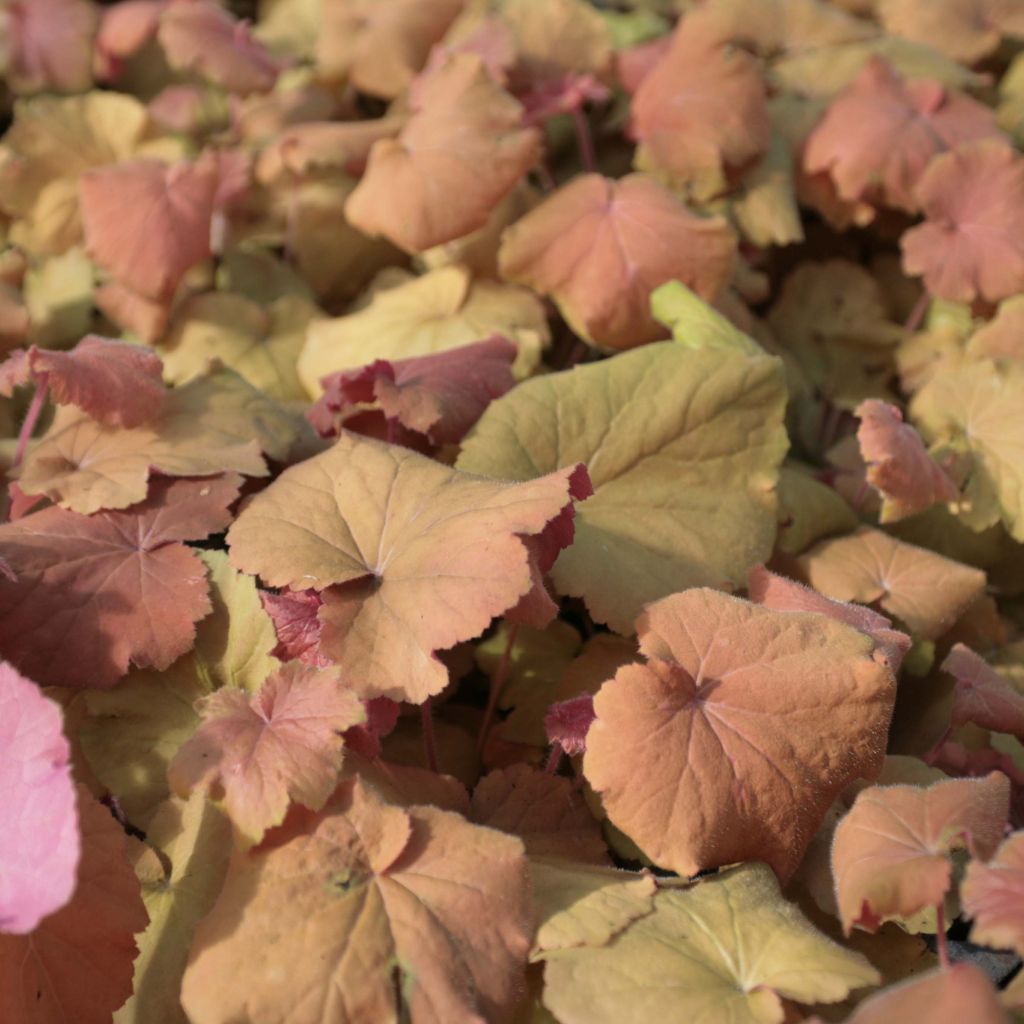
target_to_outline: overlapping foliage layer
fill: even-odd
[[[0,898],[0,1020],[5,1024],[644,1024],[654,1021],[989,1024],[1024,1012],[1024,550],[1024,2],[1003,0],[0,0],[4,130],[0,150]]]

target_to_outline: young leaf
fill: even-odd
[[[213,476],[227,471],[266,477],[268,470],[261,452],[283,461],[300,429],[296,418],[232,372],[224,370],[170,391],[160,415],[150,422],[134,428],[118,428],[102,424],[81,411],[60,407],[51,426],[30,452],[18,475],[19,486],[27,495],[43,495],[72,511],[88,515],[103,509],[124,509],[146,498],[151,471],[171,476]]]
[[[924,639],[935,639],[950,629],[959,617],[984,591],[986,578],[983,572],[943,557],[931,551],[905,543],[879,530],[862,527],[848,536],[822,541],[798,559],[801,572],[814,589],[836,600],[880,605],[882,609],[901,620],[913,634]]]
[[[128,860],[125,834],[108,809],[95,800],[83,786],[77,791],[82,848],[74,894],[70,902],[26,935],[0,934],[0,1018],[7,1024],[110,1024],[112,1013],[127,1000],[132,990],[132,963],[138,952],[134,935],[145,928],[149,919],[141,897],[139,883]]]
[[[916,430],[903,422],[902,414],[897,407],[876,399],[869,399],[858,406],[854,413],[861,421],[857,434],[861,454],[867,466],[867,480],[883,499],[880,519],[882,523],[896,521],[921,512],[935,504],[953,502],[959,497],[959,490],[947,473],[928,453]]]
[[[351,224],[368,235],[382,235],[407,252],[416,253],[463,236],[484,226],[492,210],[539,158],[541,150],[537,129],[521,127],[522,107],[493,80],[479,57],[466,54],[455,56],[413,93],[414,113],[396,139],[382,139],[374,143],[363,178],[346,202],[345,213]]]
[[[1013,949],[1023,956],[1024,948],[1024,832],[1015,832],[1002,843],[991,860],[986,863],[976,860],[969,862],[961,890],[961,899],[965,915],[973,919],[971,942],[1001,949]]]
[[[568,509],[569,520],[554,549],[572,542],[571,502],[590,493],[585,470],[575,466],[520,485],[472,477],[407,450],[345,433],[332,449],[289,469],[245,508],[227,535],[234,566],[260,576],[270,586],[322,591],[320,651],[340,664],[348,683],[363,697],[384,696],[421,703],[444,688],[449,675],[434,653],[481,634],[493,618],[512,608],[534,583],[525,538],[538,537]]]
[[[315,1021],[328,1017],[348,1021],[423,1020],[508,1022],[520,988],[533,924],[521,841],[496,831],[471,825],[457,814],[426,806],[403,808],[387,804],[360,779],[345,783],[327,808],[301,830],[284,828],[283,834],[251,854],[235,854],[219,901],[197,930],[182,988],[184,1010],[196,1024],[225,1024],[238,1019]],[[267,971],[252,950],[275,948],[278,969]],[[306,993],[305,1009],[295,1004],[295,992]]]
[[[670,281],[655,288],[650,295],[651,312],[655,319],[669,328],[675,341],[693,349],[708,348],[726,351],[738,351],[751,356],[761,355],[764,351],[756,342],[733,325],[730,321],[682,283],[678,281]]]
[[[0,662],[0,818],[5,823],[0,836],[0,933],[30,934],[40,921],[67,904],[74,890],[81,849],[75,789],[70,770],[70,747],[64,735],[60,708],[6,662]]]
[[[240,480],[230,476],[209,480],[155,481],[148,498],[131,509],[84,516],[52,506],[0,527],[0,542],[18,579],[14,582],[0,578],[0,634],[6,658],[41,684],[76,688],[113,686],[131,665],[165,669],[194,644],[195,623],[211,611],[205,568],[183,541],[202,539],[225,528],[230,520],[229,506],[237,496]]]
[[[873,638],[821,615],[776,612],[714,591],[693,589],[650,605],[638,623],[641,652],[648,661],[621,668],[594,698],[596,717],[588,732],[584,771],[613,823],[625,833],[656,863],[684,875],[746,859],[765,860],[784,880],[792,873],[835,796],[852,780],[879,772],[895,694],[894,679]]]
[[[952,675],[956,680],[951,717],[952,727],[958,727],[968,722],[974,723],[982,728],[1024,737],[1024,697],[1001,675],[973,651],[960,642],[953,646],[942,665],[942,670]]]
[[[272,620],[277,639],[273,654],[285,661],[298,660],[315,667],[326,667],[331,661],[320,653],[319,646],[323,625],[318,616],[323,600],[318,592],[309,590],[274,594],[262,592],[260,596],[265,610]]]
[[[179,749],[167,772],[173,790],[184,799],[197,788],[216,795],[246,846],[260,842],[266,830],[283,822],[290,800],[313,810],[320,810],[336,786],[343,752],[341,733],[367,719],[362,704],[344,685],[337,670],[321,670],[292,662],[269,677],[254,696],[228,686],[201,700],[198,709],[202,721],[194,736]]]
[[[545,963],[544,1002],[562,1024],[644,1024],[653,1020],[715,1020],[743,1022],[782,1022],[784,1015],[783,998],[809,1004],[842,1001],[852,989],[879,983],[880,975],[863,956],[842,948],[814,929],[796,908],[782,898],[776,879],[764,865],[745,865],[685,888],[663,888],[654,895],[654,911],[638,917],[602,945],[579,945],[542,952]]]
[[[649,305],[651,290],[671,280],[679,280],[709,301],[726,285],[732,271],[736,250],[735,236],[722,217],[702,218],[690,212],[671,192],[646,175],[634,174],[616,181],[589,173],[568,183],[504,232],[499,257],[501,276],[552,297],[575,332],[596,345],[618,349],[630,348],[664,336],[666,331],[652,318]]]
[[[950,851],[966,846],[974,857],[988,858],[1002,838],[1009,806],[1009,782],[1005,776],[995,771],[983,779],[957,779],[937,782],[925,788],[903,785],[864,788],[836,829],[832,850],[832,866],[840,917],[847,935],[855,924],[874,932],[885,918],[909,916],[941,903],[951,883]]]
[[[553,567],[552,578],[559,593],[583,597],[592,616],[628,636],[645,604],[689,586],[740,584],[750,566],[769,557],[775,534],[777,472],[787,444],[782,420],[786,397],[781,364],[775,359],[708,350],[690,351],[673,342],[649,345],[606,361],[530,380],[491,404],[464,443],[457,465],[466,471],[525,481],[577,461],[586,462],[596,493],[578,512],[576,540]]]

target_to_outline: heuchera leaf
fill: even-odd
[[[605,864],[609,861],[599,825],[574,787],[571,780],[537,770],[523,763],[488,773],[478,784],[473,793],[470,816],[473,822],[516,835],[522,839],[527,853],[532,857],[562,857],[575,862]]]
[[[814,589],[836,600],[878,605],[906,625],[914,635],[926,639],[933,639],[948,631],[985,588],[985,573],[947,558],[927,549],[913,546],[872,527],[861,527],[849,536],[821,541],[797,560],[802,574]]]
[[[925,788],[903,785],[863,789],[836,830],[832,848],[832,865],[837,901],[845,934],[855,925],[874,932],[885,918],[906,917],[941,903],[949,887],[951,874],[950,851],[967,846],[973,856],[988,859],[1002,838],[1009,806],[1009,783],[1005,776],[995,771],[983,779],[955,779],[937,782]]]
[[[994,303],[1024,290],[1024,159],[1003,141],[984,140],[962,145],[935,158],[917,183],[915,197],[926,218],[924,223],[906,231],[901,239],[904,271],[912,275],[921,275],[931,295],[956,302],[970,302],[979,297]]]
[[[750,858],[767,862],[783,880],[791,874],[833,799],[851,780],[879,772],[895,694],[894,677],[872,638],[825,616],[773,611],[714,591],[693,589],[650,605],[637,624],[644,663],[626,666],[601,688],[594,701],[596,718],[588,733],[583,773],[600,796],[608,817],[656,863],[684,875]]]
[[[125,833],[106,807],[95,800],[83,786],[77,790],[82,849],[73,899],[27,935],[0,934],[0,1018],[7,1024],[109,1024],[113,1012],[127,1000],[132,990],[132,963],[138,951],[134,935],[146,928],[148,917],[141,897],[139,882],[128,860]]]
[[[933,48],[964,64],[973,64],[999,47],[1002,33],[1024,37],[1024,14],[1013,0],[903,0],[879,0],[877,11],[887,31]]]
[[[548,741],[557,744],[567,753],[572,756],[584,753],[586,749],[586,736],[595,717],[593,697],[587,693],[577,697],[552,704],[545,717],[544,723]]]
[[[433,354],[404,360],[378,360],[360,370],[345,371],[325,377],[321,382],[325,392],[308,412],[307,417],[322,437],[335,437],[346,416],[362,403],[377,403],[388,420],[427,436],[432,444],[458,443],[479,418],[490,401],[509,391],[515,383],[511,368],[518,351],[514,343],[498,334],[486,340]]]
[[[154,418],[161,412],[167,393],[162,380],[162,365],[158,356],[149,349],[94,335],[87,335],[69,352],[40,349],[33,345],[25,352],[14,352],[0,368],[0,394],[11,395],[11,387],[34,381],[36,385],[48,387],[50,399],[58,404],[76,406],[101,423],[126,427],[134,427]]]
[[[737,328],[725,317],[679,281],[670,281],[655,288],[650,295],[651,312],[655,319],[671,329],[674,340],[690,348],[709,348],[727,351],[738,351],[748,355],[760,355],[764,351],[754,340]]]
[[[414,114],[395,139],[381,139],[373,144],[364,177],[345,203],[345,214],[353,225],[369,235],[383,235],[403,249],[414,254],[482,228],[496,205],[540,157],[540,138],[536,129],[520,127],[522,106],[492,80],[480,58],[467,54],[453,57],[444,68],[432,75],[414,95]]]
[[[185,271],[211,255],[211,225],[219,177],[216,162],[213,158],[167,166],[154,160],[138,160],[95,169],[84,174],[80,181],[81,207],[87,248],[93,259],[123,285],[147,299],[166,300],[174,293]]]
[[[290,800],[313,810],[320,810],[336,786],[342,758],[342,732],[366,719],[361,701],[345,686],[337,669],[319,669],[293,662],[271,675],[254,695],[229,687],[217,691],[199,703],[201,723],[194,736],[180,748],[167,770],[172,788],[182,798],[199,788],[211,794],[224,808],[245,845],[259,843],[267,829],[283,822]]]
[[[0,837],[0,933],[26,934],[34,930],[42,919],[60,909],[69,901],[75,888],[80,852],[76,795],[69,764],[71,750],[62,730],[61,709],[7,663],[0,661],[0,819],[4,824]]]
[[[29,3],[13,3],[5,6],[5,77],[12,89],[19,93],[53,92],[66,93],[85,92],[92,84],[92,45],[99,21],[99,12],[92,0],[35,0]]]
[[[974,964],[961,962],[948,967],[911,978],[866,999],[847,1020],[847,1024],[890,1024],[895,1021],[927,1021],[931,1024],[963,1024],[966,1020],[976,1024],[1007,1024],[1008,1019],[1000,1004],[998,994],[988,976]]]
[[[904,422],[900,410],[891,404],[870,398],[857,407],[855,414],[861,421],[857,434],[861,455],[867,465],[867,480],[883,498],[880,519],[882,523],[896,521],[921,512],[935,504],[953,502],[959,497],[959,490],[947,472],[928,453],[917,431]]]
[[[586,463],[596,493],[579,511],[575,541],[556,562],[551,576],[559,593],[583,597],[592,616],[628,636],[645,604],[688,586],[741,584],[749,567],[768,558],[775,537],[777,472],[787,444],[782,419],[786,396],[781,364],[776,359],[709,350],[689,351],[674,342],[648,345],[603,362],[527,381],[491,405],[464,443],[457,465],[466,471],[525,481],[577,461]]]
[[[235,855],[217,905],[199,926],[182,987],[182,1003],[190,1019],[200,1024],[226,1024],[237,1019],[316,1021],[332,1019],[356,1022],[386,1020],[493,1022],[508,1022],[522,982],[522,964],[530,943],[532,920],[522,842],[494,830],[472,825],[455,813],[428,806],[399,807],[387,804],[360,779],[345,783],[325,810],[301,829],[287,827],[254,853]],[[253,949],[275,948],[278,969],[268,971]],[[303,1004],[295,1006],[296,991],[309,994]]]
[[[146,498],[151,471],[171,476],[211,476],[228,471],[263,477],[269,472],[261,452],[283,461],[300,428],[295,417],[230,371],[224,370],[170,391],[161,414],[152,421],[131,429],[106,426],[81,411],[60,407],[48,431],[31,450],[17,477],[21,488],[27,495],[43,495],[71,510],[87,515],[102,509],[123,509]]]
[[[600,346],[624,350],[664,336],[666,331],[653,319],[648,305],[653,288],[677,279],[709,301],[726,285],[732,271],[736,249],[736,237],[722,217],[698,217],[653,178],[634,173],[616,181],[591,173],[569,182],[504,232],[499,257],[501,276],[552,297],[576,333]]]
[[[654,896],[654,911],[637,918],[603,944],[578,945],[544,952],[545,970],[544,1003],[562,1024],[642,1024],[654,1020],[716,1020],[742,1022],[781,1022],[784,1018],[783,998],[809,1004],[839,1002],[853,989],[879,983],[879,974],[862,955],[844,949],[813,928],[797,909],[781,897],[777,880],[766,866],[752,863],[689,886],[660,889]]]
[[[194,644],[195,623],[211,611],[205,567],[182,541],[202,539],[230,523],[228,507],[237,496],[240,480],[230,476],[208,480],[153,481],[149,498],[130,509],[85,516],[53,506],[0,526],[0,544],[17,576],[16,582],[0,579],[0,645],[9,661],[42,684],[77,688],[113,686],[132,664],[164,670]]]
[[[956,643],[942,663],[942,670],[952,675],[956,681],[950,722],[955,727],[972,722],[983,728],[1024,737],[1024,697],[1001,675],[977,654],[962,643]]]
[[[273,87],[282,66],[261,43],[253,38],[246,24],[237,20],[227,11],[210,0],[174,0],[161,15],[157,37],[172,68],[195,73],[230,92],[244,95],[256,92],[267,92]]]
[[[660,177],[673,187],[692,191],[698,199],[707,199],[723,190],[729,172],[766,152],[772,130],[766,102],[765,85],[753,56],[741,50],[718,43],[686,17],[681,19],[666,53],[640,83],[631,106],[630,134],[638,143],[635,165]]]
[[[915,186],[934,156],[963,142],[999,135],[992,110],[960,93],[947,91],[938,81],[923,79],[907,82],[890,64],[875,56],[864,67],[853,84],[831,103],[825,115],[807,139],[802,163],[809,174],[827,172],[841,200],[891,206],[913,213],[919,209]]]
[[[420,703],[446,686],[447,670],[433,653],[479,635],[494,617],[514,606],[534,585],[525,538],[538,536],[590,491],[586,471],[577,465],[519,485],[469,476],[412,452],[345,432],[333,448],[288,470],[246,507],[228,533],[232,561],[239,569],[259,575],[270,586],[323,591],[321,652],[341,665],[347,681],[362,697],[385,696]],[[557,536],[555,551],[573,540],[571,512]]]
[[[519,353],[515,366],[516,377],[527,376],[538,367],[542,348],[550,338],[543,304],[526,289],[473,278],[467,266],[446,266],[374,294],[366,307],[336,319],[313,322],[296,369],[309,394],[315,397],[322,393],[321,379],[335,372],[364,366],[379,358],[395,361],[448,350],[500,333],[516,343]]]
[[[320,653],[319,646],[323,625],[318,616],[323,600],[317,591],[301,590],[296,592],[286,591],[279,594],[260,593],[264,609],[272,619],[278,642],[273,653],[283,660],[298,660],[315,667],[326,667],[331,661]]]
[[[977,860],[969,862],[961,889],[961,898],[965,915],[973,919],[971,942],[1002,949],[1014,949],[1020,954],[1024,948],[1024,832],[1015,832],[1002,843],[991,860],[986,863]]]

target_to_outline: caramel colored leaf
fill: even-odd
[[[748,568],[769,555],[775,535],[777,471],[787,444],[782,420],[786,392],[778,360],[710,350],[689,351],[674,342],[649,345],[606,361],[527,381],[491,405],[464,443],[458,467],[492,476],[527,480],[577,461],[586,463],[596,492],[579,510],[575,540],[555,564],[551,577],[560,593],[583,597],[592,616],[628,636],[645,604],[689,586],[742,584]]]
[[[70,902],[27,935],[0,934],[0,1018],[7,1024],[109,1024],[112,1012],[126,1001],[132,990],[132,963],[138,952],[134,934],[145,929],[148,920],[137,879],[128,860],[125,834],[106,807],[97,802],[83,786],[78,791],[82,846],[75,891]]]
[[[496,205],[540,157],[540,138],[536,129],[521,127],[522,106],[491,79],[480,57],[460,54],[434,74],[414,93],[414,113],[396,139],[381,139],[373,144],[364,176],[345,204],[346,216],[355,227],[369,235],[383,235],[403,249],[414,254],[482,228]]]
[[[1024,12],[1014,0],[879,0],[876,7],[886,31],[933,48],[955,60],[972,65],[998,48],[1002,34],[1024,37]]]
[[[1017,691],[1011,683],[968,647],[961,643],[956,643],[942,663],[942,669],[956,679],[952,711],[952,726],[957,727],[971,721],[984,729],[1024,737],[1024,696]]]
[[[931,551],[905,543],[877,529],[862,527],[850,535],[820,542],[797,559],[801,573],[815,590],[836,600],[875,604],[904,623],[915,636],[928,640],[937,638],[950,629],[959,617],[984,591],[986,579],[981,571],[946,558]]]
[[[243,510],[228,534],[235,567],[260,575],[269,586],[323,591],[321,652],[341,665],[348,683],[363,697],[384,696],[420,703],[445,687],[449,674],[434,653],[481,634],[492,619],[513,607],[534,585],[525,538],[539,536],[552,522],[566,524],[556,546],[572,541],[571,501],[590,492],[585,471],[574,466],[521,485],[482,479],[446,467],[406,449],[377,442],[345,432],[333,448],[286,471]]]
[[[879,974],[862,955],[846,950],[814,929],[793,905],[782,899],[776,879],[765,865],[752,864],[704,880],[688,888],[665,888],[655,894],[653,911],[634,920],[604,945],[579,945],[545,953],[545,1004],[562,1024],[628,1024],[657,1020],[728,1021],[737,1024],[781,1024],[785,1017],[784,999],[808,1004],[839,1002],[853,989],[879,982]]]
[[[227,1024],[233,1020],[289,1020],[297,1024],[319,1024],[326,1019],[363,1024],[393,1021],[404,1015],[413,1022],[508,1022],[520,988],[533,923],[521,841],[469,823],[456,814],[423,805],[404,809],[386,804],[361,781],[343,785],[333,802],[302,831],[290,833],[250,854],[236,854],[218,902],[197,930],[182,990],[183,1006],[193,1024]],[[277,969],[268,970],[252,950],[275,948]],[[307,994],[298,1004],[295,992]]]
[[[320,810],[336,786],[342,758],[342,732],[366,719],[361,702],[345,686],[337,669],[316,669],[293,661],[269,677],[254,695],[228,686],[201,700],[198,709],[202,721],[194,735],[178,751],[168,769],[172,789],[183,798],[198,789],[209,793],[223,806],[245,845],[259,843],[267,829],[282,823],[291,800],[313,810]]]
[[[77,410],[64,407],[59,409],[49,430],[33,448],[19,472],[19,486],[28,495],[43,495],[73,511],[88,514],[103,509],[123,509],[145,499],[151,471],[172,476],[211,476],[228,471],[263,477],[269,472],[261,452],[283,460],[299,430],[299,420],[233,373],[223,370],[175,389],[168,395],[161,414],[148,423],[129,429],[106,426]]]
[[[970,302],[980,297],[994,303],[1024,290],[1024,158],[1002,140],[984,140],[962,145],[933,159],[917,184],[915,196],[926,217],[924,223],[906,231],[901,240],[904,270],[909,274],[922,276],[931,295],[956,302]]]
[[[84,516],[52,506],[0,527],[0,544],[17,576],[16,582],[0,579],[0,628],[5,656],[40,684],[80,688],[113,686],[132,664],[164,670],[193,645],[196,623],[211,611],[204,566],[182,541],[201,539],[224,528],[230,520],[228,508],[237,495],[240,482],[236,476],[210,480],[161,481],[152,484],[149,498],[131,509]]]
[[[988,322],[980,327],[969,339],[966,350],[970,356],[977,358],[1024,360],[1024,296],[1018,295],[1009,298],[1000,304],[994,317]]]
[[[502,277],[552,297],[575,332],[597,345],[619,349],[630,348],[666,335],[664,330],[652,317],[649,306],[652,289],[677,279],[706,299],[712,299],[730,279],[737,241],[723,218],[699,218],[654,179],[638,173],[616,181],[588,173],[558,190],[504,233],[498,260]]]
[[[135,965],[134,994],[115,1015],[113,1024],[189,1024],[180,1003],[180,988],[191,941],[198,923],[212,907],[221,889],[232,849],[230,823],[199,793],[187,801],[170,800],[163,805],[147,829],[148,845],[136,859],[136,872],[142,881],[142,895],[151,923],[138,938],[140,952]]]
[[[604,864],[609,860],[599,825],[569,779],[539,771],[523,763],[492,772],[483,778],[474,790],[470,816],[476,823],[520,836],[530,857],[560,857],[577,862]]]
[[[894,680],[885,660],[870,637],[822,615],[778,612],[713,591],[693,589],[650,605],[638,623],[641,652],[648,661],[622,668],[595,696],[596,719],[588,731],[584,771],[612,821],[656,863],[685,875],[740,860],[757,859],[769,863],[781,878],[789,877],[835,796],[852,780],[879,772],[895,694]]]
[[[846,934],[855,924],[874,931],[885,918],[910,916],[942,902],[951,880],[950,852],[966,846],[974,857],[990,857],[1002,837],[1009,806],[1009,782],[1005,776],[995,771],[983,779],[954,779],[937,782],[925,788],[906,785],[867,788],[863,790],[836,829],[832,850],[832,864],[840,917]]]
[[[964,500],[958,510],[958,517],[976,532],[1001,522],[1016,541],[1024,541],[1024,460],[1019,443],[1024,427],[1024,366],[1015,364],[1000,365],[987,359],[970,364],[938,370],[911,402],[910,416],[929,443],[946,442],[953,452],[966,454],[971,458],[967,479],[963,486]]]
[[[321,378],[339,371],[361,367],[377,359],[400,360],[446,351],[499,333],[516,343],[519,353],[515,366],[516,377],[528,376],[539,365],[541,350],[550,338],[543,304],[527,290],[483,280],[474,281],[467,267],[449,265],[375,294],[366,307],[336,319],[314,322],[309,328],[306,344],[298,360],[298,373],[309,394],[315,397],[322,393]]]

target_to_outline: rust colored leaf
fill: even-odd
[[[236,475],[206,480],[154,480],[149,498],[130,509],[85,516],[52,506],[0,527],[0,545],[16,574],[16,582],[0,578],[0,635],[5,656],[20,670],[43,685],[108,688],[134,665],[164,670],[194,643],[195,623],[211,611],[206,569],[182,541],[199,540],[226,527],[231,518],[228,506],[236,499],[241,482]]]

